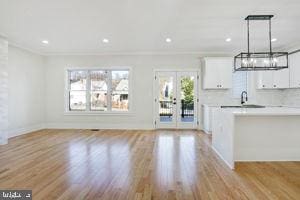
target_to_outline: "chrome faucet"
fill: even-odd
[[[241,94],[241,104],[247,103],[245,102],[248,101],[248,96],[246,91],[243,91]],[[244,98],[245,98],[245,99],[244,100]]]

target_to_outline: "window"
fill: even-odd
[[[68,70],[68,111],[89,111],[93,112],[98,111],[98,112],[113,111],[129,111],[129,70],[110,70],[94,69],[92,70]]]
[[[248,91],[248,73],[244,71],[237,71],[233,73],[233,83],[232,92],[233,98],[240,98],[242,92],[244,91]]]

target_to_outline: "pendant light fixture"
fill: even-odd
[[[247,22],[247,43],[248,51],[246,52],[242,52],[236,56],[234,58],[234,71],[252,71],[273,70],[278,70],[286,68],[288,68],[288,52],[273,52],[272,49],[272,44],[271,23],[271,19],[274,15],[250,15],[245,18]],[[269,22],[269,51],[267,52],[250,52],[250,34],[249,25],[250,21],[254,21],[256,20],[264,20]]]

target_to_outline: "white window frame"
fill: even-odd
[[[133,86],[132,82],[133,72],[132,68],[127,66],[125,67],[69,67],[65,69],[65,89],[64,102],[65,100],[64,106],[65,104],[64,113],[66,115],[129,115],[133,114],[133,107],[132,109],[133,101]],[[108,82],[107,100],[108,99],[107,111],[102,111],[90,110],[90,76],[87,77],[86,96],[87,100],[86,101],[86,110],[78,111],[80,110],[71,110],[69,109],[70,103],[69,99],[70,91],[70,86],[69,82],[70,74],[71,71],[98,71],[96,70],[103,71],[109,71]],[[129,83],[128,98],[129,103],[129,107],[128,111],[112,111],[111,108],[111,74],[112,71],[125,71],[125,70],[129,72],[128,79]]]

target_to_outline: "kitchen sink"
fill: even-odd
[[[221,108],[265,108],[265,106],[252,104],[249,104],[245,105],[240,105],[226,106],[221,106]]]

